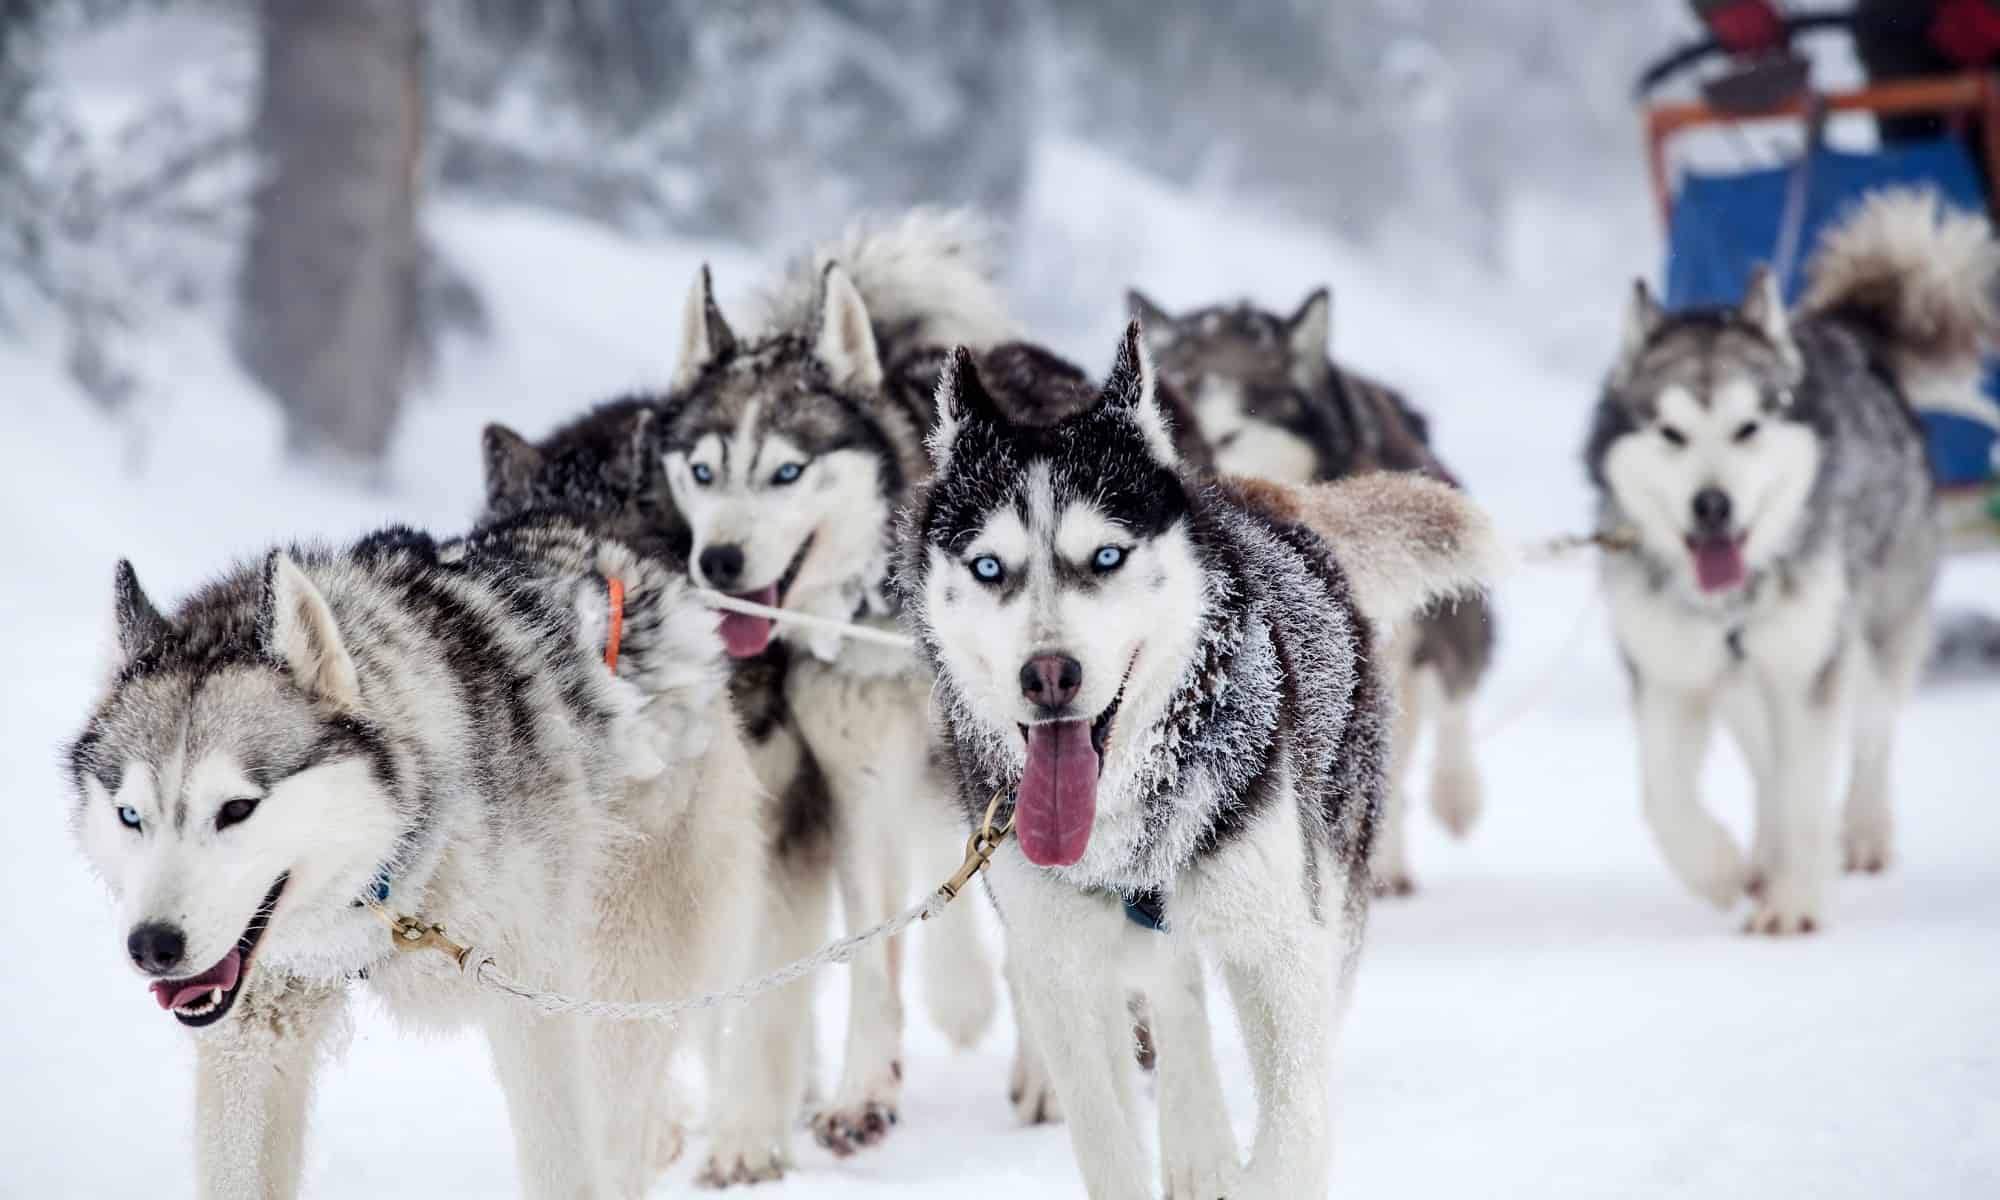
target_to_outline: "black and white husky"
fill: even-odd
[[[666,1067],[677,1033],[659,1024],[597,1025],[543,1014],[481,992],[441,956],[401,953],[362,902],[368,897],[447,926],[532,985],[603,997],[651,1000],[741,979],[762,860],[751,769],[723,699],[726,677],[714,615],[691,598],[678,565],[648,558],[570,518],[523,515],[452,544],[394,528],[344,549],[286,548],[229,572],[168,613],[151,604],[128,564],[117,570],[115,660],[102,698],[69,751],[76,836],[121,905],[129,957],[164,1009],[197,1032],[196,1167],[202,1196],[295,1195],[314,1073],[339,1040],[346,994],[365,985],[398,1017],[426,1028],[472,1023],[485,1029],[512,1119],[523,1193],[532,1197],[641,1196],[682,1138]]]
[[[939,707],[964,809],[975,821],[995,795],[1011,793],[1014,836],[994,858],[987,884],[1007,930],[1010,966],[1027,1031],[1043,1051],[1092,1197],[1154,1197],[1133,1105],[1128,987],[1147,993],[1159,1068],[1162,1174],[1169,1197],[1325,1196],[1329,1169],[1332,1035],[1368,900],[1366,859],[1382,800],[1383,702],[1369,631],[1475,579],[1498,554],[1489,525],[1456,491],[1414,476],[1380,474],[1314,489],[1195,477],[1180,467],[1134,324],[1095,403],[1052,424],[1015,424],[983,385],[971,354],[956,354],[940,384],[933,476],[908,511],[899,581],[938,677]],[[1259,1097],[1259,1130],[1247,1169],[1240,1165],[1211,1055],[1201,963],[1218,964],[1243,1015]]]
[[[983,256],[984,230],[960,215],[917,212],[883,228],[858,230],[798,263],[765,300],[754,333],[739,337],[717,305],[706,268],[691,287],[661,446],[671,499],[690,529],[693,578],[712,588],[773,607],[893,630],[898,618],[888,585],[893,513],[928,469],[922,443],[932,423],[934,383],[946,348],[959,342],[991,346],[1010,330]],[[876,924],[911,901],[913,863],[927,872],[956,861],[961,844],[936,802],[951,789],[931,754],[930,675],[916,654],[731,612],[721,620],[728,653],[747,659],[781,642],[789,655],[783,686],[785,706],[831,797],[832,861],[845,916],[854,929]],[[898,1120],[902,1015],[897,946],[878,944],[853,960],[847,1045],[836,1089],[812,1120],[818,1141],[840,1155],[880,1140]],[[963,1046],[978,1039],[998,1007],[997,974],[979,943],[971,912],[954,910],[927,930],[923,964],[928,1007],[949,1038]]]
[[[1398,393],[1331,360],[1328,354],[1331,314],[1330,293],[1318,288],[1289,317],[1244,304],[1212,306],[1171,316],[1135,290],[1126,296],[1132,316],[1141,320],[1164,384],[1186,399],[1220,471],[1291,484],[1322,482],[1377,470],[1418,471],[1449,482],[1453,477],[1430,446],[1428,422]],[[1403,895],[1415,889],[1407,852],[1405,773],[1418,737],[1427,724],[1434,730],[1430,807],[1447,830],[1461,837],[1471,829],[1482,806],[1471,719],[1476,690],[1492,660],[1496,625],[1483,595],[1450,600],[1428,611],[1385,654],[1396,701],[1389,770],[1390,798],[1371,866],[1378,893]]]
[[[1890,859],[1889,754],[1894,723],[1925,653],[1940,541],[1924,439],[1911,405],[1964,403],[1977,391],[1980,353],[1995,325],[1992,292],[2000,256],[1982,218],[1942,215],[1930,194],[1889,192],[1866,201],[1819,249],[1799,312],[1788,315],[1771,276],[1759,274],[1739,307],[1664,314],[1640,284],[1588,440],[1585,458],[1607,528],[1637,534],[1637,552],[1606,556],[1601,570],[1617,641],[1630,671],[1640,744],[1645,812],[1670,867],[1694,892],[1725,908],[1751,895],[1750,930],[1773,934],[1807,933],[1822,923],[1836,842],[1828,815],[1846,716],[1852,707],[1851,764],[1842,841],[1849,870],[1880,871]],[[1757,828],[1749,859],[1700,803],[1696,783],[1713,716],[1719,713],[1740,744],[1757,783]]]

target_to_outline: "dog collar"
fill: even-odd
[[[1147,889],[1136,893],[1120,895],[1125,915],[1133,923],[1154,932],[1166,932],[1166,918],[1164,910],[1164,897],[1158,889]]]

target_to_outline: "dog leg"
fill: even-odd
[[[1017,1033],[1017,1045],[1009,1082],[1009,1097],[1017,1118],[1025,1125],[1062,1122],[1062,1110],[1054,1086],[1025,1015],[1017,967],[1010,954],[1004,972],[1014,1010]]]
[[[1893,851],[1893,826],[1889,798],[1889,767],[1895,725],[1931,643],[1928,617],[1920,616],[1864,656],[1871,670],[1855,689],[1855,749],[1844,813],[1843,842],[1846,870],[1877,874],[1888,867]]]
[[[897,1122],[902,1070],[899,1054],[903,1012],[897,979],[901,948],[899,939],[893,944],[878,943],[860,950],[850,963],[850,1012],[841,1080],[829,1105],[813,1117],[813,1131],[820,1144],[841,1158],[883,1139]],[[899,905],[904,891],[887,886],[907,877],[902,867],[903,845],[895,833],[867,820],[869,801],[857,798],[856,790],[840,789],[841,809],[846,824],[837,841],[835,869],[848,929],[859,931],[890,917],[892,902]]]
[[[587,1068],[589,1046],[581,1018],[549,1016],[511,1002],[495,1001],[485,1023],[497,1075],[509,1109],[522,1195],[530,1200],[579,1200],[613,1194],[606,1178],[598,1106]]]
[[[1375,891],[1378,896],[1408,896],[1416,889],[1408,860],[1406,833],[1408,803],[1406,778],[1418,733],[1422,727],[1424,691],[1419,670],[1402,655],[1393,666],[1396,708],[1390,733],[1385,805],[1370,864]]]
[[[1166,1200],[1215,1200],[1230,1194],[1241,1165],[1214,1058],[1204,979],[1198,955],[1190,945],[1174,953],[1155,986],[1148,988],[1151,1023],[1156,1035],[1162,1182]]]
[[[1335,952],[1326,928],[1301,913],[1268,936],[1251,937],[1238,944],[1218,947],[1250,1055],[1258,1100],[1258,1125],[1250,1163],[1232,1197],[1262,1200],[1327,1196],[1331,1165],[1332,1116],[1328,1090],[1332,1068]],[[1170,1059],[1174,1050],[1166,1044],[1161,1052]]]
[[[1706,750],[1711,724],[1711,703],[1705,695],[1673,688],[1655,678],[1638,678],[1635,701],[1641,750],[1644,810],[1658,844],[1671,869],[1692,891],[1725,909],[1745,893],[1748,878],[1743,856],[1726,829],[1702,806],[1698,793],[1698,774]]]
[[[1745,930],[1780,936],[1814,931],[1822,924],[1825,893],[1831,870],[1832,839],[1829,818],[1841,706],[1855,655],[1851,647],[1837,647],[1833,658],[1811,674],[1769,668],[1757,679],[1772,719],[1778,829],[1771,875]]]
[[[1477,821],[1483,807],[1483,790],[1474,755],[1475,744],[1471,718],[1474,691],[1469,685],[1455,696],[1445,687],[1439,672],[1426,670],[1430,686],[1436,693],[1430,800],[1433,813],[1446,830],[1456,837],[1465,838]]]
[[[923,962],[926,1005],[934,1021],[955,1048],[968,1049],[977,1043],[991,1024],[998,1005],[997,973],[981,935],[975,902],[954,902],[923,929]],[[941,879],[960,861],[964,839],[959,822],[931,818],[928,812],[916,818],[937,826],[936,831],[919,840],[924,852],[917,865],[923,875],[919,881],[929,886],[932,874]],[[937,772],[927,772],[921,799],[941,817],[949,812],[950,781]]]
[[[1018,876],[1011,881],[993,881],[1001,894],[1008,923],[1010,967],[1026,1030],[1032,1035],[1069,1124],[1073,1150],[1091,1200],[1151,1200],[1150,1172],[1133,1109],[1130,1081],[1133,1069],[1125,984],[1113,966],[1121,917],[1065,886],[1031,878],[1017,853],[1012,863],[998,862],[994,869]]]
[[[778,1180],[792,1163],[791,1129],[804,1095],[812,1057],[814,980],[807,979],[759,998],[740,1014],[723,1040],[719,1064],[710,1073],[710,1090],[716,1114],[709,1158],[698,1180],[711,1187]],[[781,867],[769,899],[754,972],[802,958],[820,947],[828,931],[832,882],[829,864],[814,855]]]
[[[1774,867],[1780,825],[1776,771],[1776,755],[1770,721],[1760,692],[1753,686],[1725,686],[1718,697],[1717,711],[1738,747],[1752,776],[1756,803],[1755,829],[1746,891],[1753,897],[1761,894]]]
[[[601,1102],[597,1108],[604,1118],[604,1152],[612,1178],[613,1195],[632,1200],[644,1197],[657,1173],[677,1159],[684,1145],[684,1130],[672,1106],[669,1064],[678,1039],[675,1027],[649,1022],[599,1022],[581,1030],[591,1047]],[[631,989],[607,989],[597,994],[616,995]]]
[[[209,1200],[242,1197],[282,1200],[300,1193],[304,1139],[315,1075],[343,1023],[345,988],[265,975],[247,982],[232,1014],[196,1040],[196,1104],[195,1125],[197,1194]]]

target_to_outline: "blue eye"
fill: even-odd
[[[983,555],[971,561],[971,569],[976,578],[985,583],[997,583],[1003,578],[1004,570],[997,557],[990,555]]]
[[[141,827],[141,817],[136,808],[129,806],[119,806],[116,811],[119,821],[126,827],[137,830]]]
[[[690,467],[691,476],[698,485],[707,486],[713,481],[713,471],[706,463],[696,463]]]
[[[1093,560],[1093,568],[1100,573],[1114,570],[1122,565],[1125,555],[1124,549],[1118,546],[1108,545],[1098,549]]]
[[[803,464],[795,462],[789,462],[780,466],[773,475],[772,482],[777,485],[788,485],[797,481],[802,474]]]

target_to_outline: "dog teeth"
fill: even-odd
[[[210,1003],[211,1007],[221,1003],[223,996],[223,992],[221,988],[212,989],[210,996]]]

